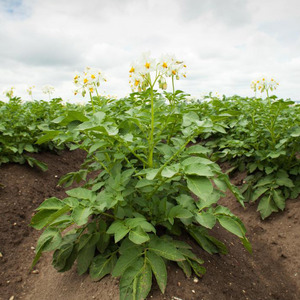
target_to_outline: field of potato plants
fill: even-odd
[[[170,56],[164,56],[158,61],[144,55],[140,60],[131,65],[129,75],[132,92],[129,96],[117,99],[101,96],[99,92],[105,79],[100,71],[90,68],[74,77],[75,93],[90,98],[85,105],[65,103],[59,98],[43,101],[22,102],[20,98],[8,95],[9,101],[0,101],[0,206],[1,212],[0,241],[0,299],[119,299],[123,300],[162,299],[186,300],[195,299],[300,299],[299,273],[300,261],[299,247],[300,171],[300,104],[270,95],[278,85],[274,80],[261,79],[251,83],[256,97],[216,97],[211,94],[199,100],[176,88],[176,81],[185,77],[185,64]]]

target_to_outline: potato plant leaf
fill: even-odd
[[[162,293],[164,294],[167,282],[167,271],[165,263],[163,259],[158,255],[151,251],[147,251],[146,256],[149,263],[151,267],[153,273],[155,277],[159,287]]]

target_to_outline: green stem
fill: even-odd
[[[174,79],[174,75],[172,75],[172,83],[173,97],[173,105],[175,105],[175,92]]]
[[[147,161],[146,161],[132,150],[131,150],[129,146],[121,140],[119,139],[115,136],[111,136],[112,138],[116,138],[114,139],[116,140],[120,143],[128,150],[138,159],[145,165],[148,165]]]
[[[271,106],[271,101],[269,97],[268,89],[266,89],[266,92],[269,105]]]
[[[91,92],[89,92],[90,97],[93,111],[94,114],[95,112],[95,110],[93,101]]]
[[[153,89],[153,85],[151,85],[150,88],[151,112],[151,125],[149,141],[149,149],[148,164],[149,168],[152,168],[153,166],[153,156],[154,144],[153,140],[154,130],[154,102]]]

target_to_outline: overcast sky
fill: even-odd
[[[36,85],[33,95],[35,99],[48,98],[40,92],[44,84],[52,84],[56,90],[53,96],[73,101],[77,99],[73,94],[74,87],[72,82],[75,72],[81,72],[87,66],[99,68],[105,73],[108,81],[100,88],[100,93],[115,94],[121,97],[130,92],[128,81],[129,64],[145,52],[150,50],[154,58],[163,54],[172,53],[179,59],[184,60],[187,66],[187,78],[176,82],[176,87],[196,96],[212,91],[227,95],[253,96],[250,86],[250,81],[262,75],[274,77],[280,84],[276,93],[279,97],[300,100],[300,0],[294,0],[104,0],[0,0],[0,99],[4,98],[3,91],[13,85],[16,89],[16,94],[27,100],[26,88],[30,85]]]

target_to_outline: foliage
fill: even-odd
[[[191,276],[192,272],[201,277],[205,272],[202,259],[195,255],[188,244],[182,241],[178,237],[185,234],[190,235],[204,250],[211,254],[217,253],[226,254],[227,250],[224,244],[212,236],[211,229],[218,223],[241,240],[247,250],[251,251],[251,246],[245,235],[246,230],[240,219],[227,209],[217,203],[229,188],[243,205],[243,198],[237,189],[231,184],[227,175],[223,173],[218,165],[208,158],[208,149],[196,143],[196,138],[200,135],[210,135],[217,132],[215,122],[209,117],[199,118],[198,114],[179,102],[184,96],[181,91],[161,94],[154,89],[155,82],[165,73],[156,72],[156,77],[138,74],[144,81],[141,89],[128,97],[110,102],[104,101],[99,97],[91,97],[94,114],[71,111],[66,115],[55,119],[54,123],[66,127],[62,130],[47,130],[37,143],[54,141],[60,144],[73,143],[72,148],[81,148],[87,152],[87,158],[81,169],[61,178],[60,183],[70,186],[73,181],[86,180],[84,186],[66,190],[68,196],[62,200],[54,197],[47,199],[40,205],[31,221],[31,226],[38,230],[45,229],[38,240],[33,267],[44,251],[53,251],[53,265],[59,272],[68,271],[76,260],[79,274],[89,272],[92,279],[99,280],[108,274],[120,278],[120,299],[145,299],[150,291],[153,276],[163,294],[165,290],[167,279],[166,263],[174,260],[187,276]],[[94,174],[89,181],[85,179],[90,172]]]
[[[60,98],[53,99],[50,101],[33,101],[22,103],[21,99],[17,97],[13,97],[7,102],[0,102],[0,164],[10,162],[14,162],[22,164],[26,162],[30,165],[36,165],[46,171],[47,166],[27,154],[44,150],[58,150],[64,148],[64,145],[58,146],[56,142],[50,141],[47,144],[37,145],[36,142],[39,137],[43,135],[43,131],[52,129],[53,130],[61,128],[50,121],[57,117],[65,114],[72,108],[77,110],[76,106],[71,104],[63,105]]]
[[[214,114],[218,117],[226,115],[229,117],[224,120],[224,126],[227,127],[226,134],[222,134],[214,135],[212,139],[204,144],[214,150],[214,160],[229,161],[236,168],[240,171],[246,170],[249,176],[245,179],[245,183],[241,189],[246,201],[253,202],[259,200],[258,210],[259,210],[263,219],[267,217],[273,212],[284,209],[285,205],[285,200],[291,198],[296,198],[300,191],[300,162],[299,158],[300,148],[300,106],[291,101],[284,101],[273,96],[266,99],[256,98],[243,98],[236,96],[229,98],[224,98],[221,100],[214,99],[211,103],[209,114]]]

